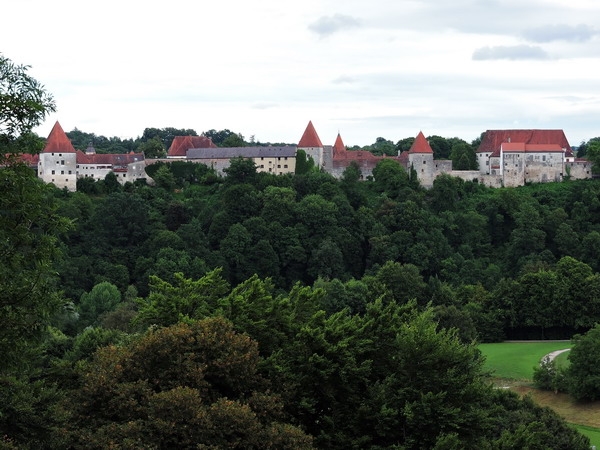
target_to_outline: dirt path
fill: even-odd
[[[565,349],[563,349],[554,351],[550,353],[549,353],[542,358],[542,361],[546,359],[547,358],[551,361],[552,361],[560,354],[572,350],[569,348]]]

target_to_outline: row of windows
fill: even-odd
[[[287,163],[282,166],[287,169],[288,167]],[[262,164],[261,163],[260,168],[264,169],[264,164]],[[281,168],[281,165],[277,165],[277,168]],[[269,168],[269,171],[271,171],[271,168]]]
[[[53,175],[57,174],[55,170],[52,170],[51,174]],[[60,172],[61,175],[64,175],[66,171],[62,170]],[[69,170],[67,175],[71,175],[73,171]],[[123,178],[127,176],[126,175],[128,174],[124,173],[122,175]],[[90,177],[94,178],[94,174],[90,174]],[[88,177],[88,174],[85,174],[85,177]],[[284,166],[287,167],[287,166],[288,165]],[[76,173],[79,174],[79,172]],[[67,179],[66,181],[68,181]]]

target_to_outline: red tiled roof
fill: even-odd
[[[347,151],[340,134],[338,133],[336,140],[333,146],[333,158],[335,159],[337,154],[342,154]]]
[[[398,158],[399,162],[405,165],[408,164],[409,160],[409,151],[405,151],[401,152]]]
[[[43,152],[47,153],[51,152],[56,153],[75,153],[75,150],[70,140],[65,133],[60,125],[58,120],[53,127],[47,139],[46,145]]]
[[[501,148],[503,152],[561,152],[562,154],[563,149],[560,145],[556,144],[529,144],[513,142],[506,142],[501,144]]]
[[[168,157],[177,157],[175,156],[185,157],[188,149],[195,148],[216,148],[217,146],[213,143],[211,139],[205,136],[176,136],[173,140],[168,152]]]
[[[298,148],[312,148],[310,147],[322,148],[323,145],[311,121],[309,121],[307,127],[298,144]]]
[[[518,129],[511,130],[487,130],[484,135],[477,151],[478,153],[489,152],[493,154],[499,152],[501,144],[511,142],[529,144],[556,144],[561,148],[566,148],[566,156],[573,156],[572,150],[566,137],[563,130]]]
[[[10,158],[14,157],[16,161],[22,162],[23,163],[30,167],[36,167],[39,161],[39,154],[22,153],[15,156],[14,154],[10,154],[4,155],[7,157],[5,158]]]
[[[76,159],[78,164],[88,164],[111,165],[116,166],[129,164],[138,161],[142,161],[145,159],[143,153],[113,154],[87,154],[77,149],[77,155]]]
[[[412,145],[409,151],[411,153],[433,153],[433,151],[425,137],[421,131],[420,131]]]

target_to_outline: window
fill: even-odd
[[[52,174],[54,175],[55,174],[55,170],[52,170]]]
[[[546,157],[544,154],[542,157],[542,161],[546,161]]]
[[[277,168],[281,168],[281,164],[280,166],[278,163]]]
[[[126,176],[125,172],[123,175],[122,173],[122,177],[125,178]]]
[[[426,161],[423,161],[423,164],[426,164]]]
[[[64,165],[65,163],[64,159],[63,161],[62,159],[60,162],[61,165]]]
[[[68,172],[69,175],[73,173],[72,172],[70,169]]]
[[[57,156],[62,157],[62,153],[58,153],[60,154]]]
[[[288,165],[286,164],[285,163],[284,168],[288,168]]]
[[[61,172],[61,175],[65,175],[63,174],[65,173],[63,169]]]

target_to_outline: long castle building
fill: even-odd
[[[436,177],[445,174],[492,187],[515,187],[530,183],[557,182],[566,178],[575,179],[592,178],[591,162],[575,158],[564,132],[560,130],[489,130],[484,133],[480,146],[476,152],[479,170],[453,170],[452,160],[436,160],[432,149],[422,132],[418,133],[410,149],[395,156],[377,156],[366,150],[348,151],[339,132],[332,146],[323,145],[313,124],[310,120],[297,146],[282,146],[219,148],[206,136],[176,136],[169,150],[165,162],[181,160],[205,164],[222,175],[233,157],[252,158],[258,171],[279,174],[295,173],[297,150],[302,150],[324,171],[339,179],[351,164],[357,164],[363,179],[368,179],[379,162],[384,159],[394,160],[412,174],[416,174],[422,187],[431,188]],[[35,167],[40,179],[75,192],[77,178],[103,179],[109,173],[114,173],[120,183],[148,178],[145,170],[146,164],[158,160],[145,160],[143,153],[115,154],[96,154],[91,145],[86,151],[76,150],[57,121],[47,139],[46,146],[41,154],[27,158],[29,164]]]

